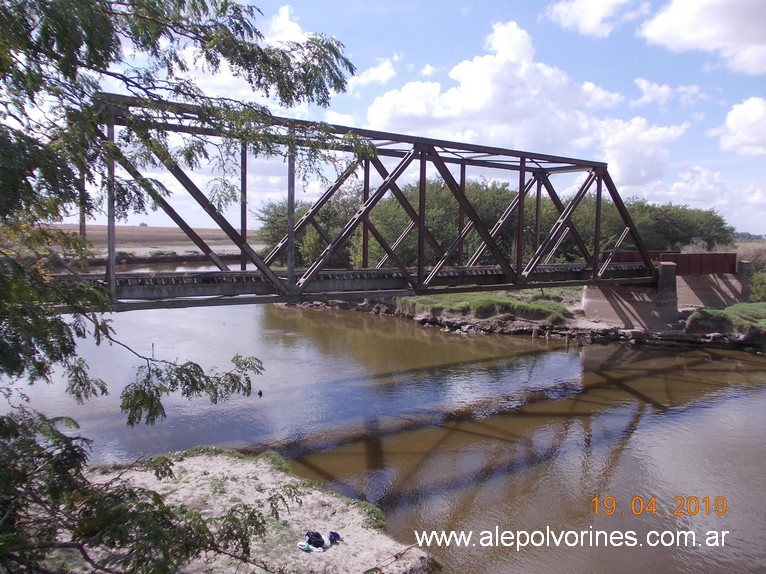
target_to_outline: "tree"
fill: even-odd
[[[0,570],[10,572],[49,572],[45,558],[56,548],[74,549],[97,572],[171,572],[205,551],[221,552],[252,562],[249,540],[264,529],[261,510],[241,507],[212,525],[185,509],[167,506],[158,495],[119,484],[93,486],[83,474],[88,457],[88,440],[63,433],[60,427],[75,421],[46,418],[25,406],[22,390],[26,383],[52,380],[57,369],[65,374],[69,392],[80,401],[107,392],[106,382],[92,378],[77,351],[77,340],[92,336],[98,343],[121,344],[106,319],[92,310],[110,308],[107,292],[82,286],[65,287],[51,282],[46,263],[53,252],[68,258],[85,258],[88,249],[82,240],[49,226],[81,206],[92,214],[104,193],[104,170],[110,146],[103,138],[97,92],[105,82],[114,90],[143,98],[149,110],[119,136],[132,146],[133,161],[151,163],[150,155],[137,144],[150,132],[165,147],[171,142],[142,119],[172,119],[176,110],[151,105],[166,100],[195,105],[208,125],[237,137],[213,142],[198,135],[187,137],[172,153],[191,167],[208,160],[212,149],[224,173],[230,163],[223,151],[241,140],[259,152],[278,153],[270,138],[272,119],[266,106],[206,96],[191,76],[193,64],[213,74],[225,67],[259,93],[270,95],[285,107],[307,102],[326,107],[332,93],[345,90],[347,76],[355,71],[337,40],[314,34],[303,42],[268,45],[256,26],[259,10],[227,0],[5,0],[0,6],[0,336],[0,390],[12,409],[0,418]],[[251,393],[251,376],[262,371],[258,359],[235,356],[230,372],[208,373],[193,362],[174,363],[141,356],[143,365],[123,394],[121,404],[131,425],[164,417],[161,398],[172,391],[219,401],[234,393]],[[117,181],[119,215],[145,211],[150,202],[145,189],[133,180]],[[219,185],[211,189],[218,204],[227,201],[227,189]],[[149,181],[157,194],[167,192],[158,183]],[[162,464],[157,472],[168,473],[171,469]]]
[[[710,250],[717,245],[731,245],[734,239],[734,229],[713,209],[704,210],[671,203],[662,205],[652,204],[641,199],[631,198],[626,201],[626,205],[648,249],[658,251],[676,251],[685,246],[700,243]]]

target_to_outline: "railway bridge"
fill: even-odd
[[[525,289],[562,285],[637,285],[649,288],[657,285],[658,273],[617,190],[605,163],[473,144],[279,118],[271,119],[270,144],[281,148],[285,166],[287,209],[283,238],[267,253],[257,251],[253,238],[248,236],[248,200],[258,196],[247,167],[260,150],[231,134],[210,127],[200,110],[192,106],[167,102],[148,102],[129,96],[99,93],[95,98],[104,119],[103,138],[110,151],[107,174],[108,251],[106,273],[83,273],[60,280],[104,283],[112,293],[117,309],[258,303],[472,291]],[[174,273],[122,273],[117,256],[116,222],[118,178],[131,179],[165,212],[209,260],[211,271]],[[189,169],[181,166],[167,143],[174,137],[195,137],[228,142],[239,168],[233,183],[239,189],[240,217],[236,227],[215,207]],[[138,144],[172,177],[176,190],[189,195],[209,217],[211,225],[221,229],[240,253],[239,269],[233,269],[203,240],[171,204],[177,194],[163,195],[121,145],[119,131],[141,121]],[[296,211],[296,167],[304,158],[321,156],[325,162],[322,187],[311,207],[305,212]],[[468,190],[471,180],[504,184],[506,202],[491,214],[483,213]],[[332,209],[334,199],[352,186],[358,198],[356,210],[338,230],[322,225],[324,210]],[[450,224],[436,230],[428,218],[431,184],[447,190],[438,208],[451,215]],[[299,241],[310,229],[320,246],[310,257],[298,257]],[[379,215],[382,210],[397,210],[404,222],[400,229],[383,228]]]

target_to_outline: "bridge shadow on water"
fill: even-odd
[[[463,493],[469,497],[456,496],[457,505],[469,505],[478,491],[470,489],[473,485],[525,475],[539,466],[570,457],[581,467],[573,472],[588,491],[599,492],[609,483],[637,429],[666,423],[674,417],[682,417],[752,387],[759,388],[766,382],[766,364],[761,357],[713,350],[665,353],[654,350],[634,350],[616,347],[587,347],[581,354],[582,375],[579,380],[539,385],[506,395],[485,399],[449,411],[422,413],[394,421],[381,417],[367,420],[347,435],[284,451],[299,474],[321,480],[347,496],[372,502],[388,512],[414,504],[434,504],[443,497]],[[399,376],[418,377],[419,371],[395,373]],[[487,362],[479,360],[472,365],[477,367]]]

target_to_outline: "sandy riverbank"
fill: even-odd
[[[312,486],[280,468],[268,457],[246,457],[220,449],[206,449],[203,453],[179,455],[174,465],[175,478],[157,480],[151,471],[134,469],[124,472],[122,478],[137,486],[154,490],[165,497],[166,502],[185,505],[207,517],[223,514],[232,504],[241,503],[267,508],[266,499],[287,483],[299,487],[301,504],[290,503],[288,511],[281,512],[279,521],[270,517],[266,537],[253,540],[253,555],[268,566],[269,570],[239,565],[224,556],[208,561],[200,560],[181,570],[186,574],[277,571],[290,573],[309,572],[317,574],[412,574],[428,572],[433,564],[422,550],[398,543],[374,525],[380,518],[379,511],[370,506]],[[326,535],[330,531],[337,531],[344,539],[323,552],[303,552],[296,546],[310,529]],[[94,481],[105,481],[115,477],[117,472],[95,469],[92,474]]]

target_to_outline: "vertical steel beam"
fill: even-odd
[[[539,246],[541,238],[541,212],[542,206],[541,201],[542,185],[542,181],[536,174],[535,176],[537,184],[536,189],[536,198],[535,203],[536,207],[535,224],[534,248],[535,252]]]
[[[548,233],[545,239],[538,248],[523,271],[523,275],[527,276],[532,273],[550,251],[554,243],[557,245],[553,248],[557,250],[564,233],[571,231],[574,237],[576,230],[571,221],[573,213],[581,201],[586,195],[590,187],[594,182],[596,177],[593,171],[591,171],[579,190],[562,211],[559,207],[560,201],[555,193],[551,194],[551,198],[556,197],[556,201],[557,209],[560,209],[560,216]],[[586,250],[583,255],[586,262],[590,260],[590,255]],[[583,244],[582,249],[586,248]],[[549,181],[546,185],[550,185]]]
[[[519,199],[517,217],[516,244],[516,273],[520,274],[523,269],[524,241],[525,211],[525,200],[526,172],[525,168],[526,162],[526,158],[522,156],[520,159],[519,180],[518,189]]]
[[[458,203],[458,236],[457,259],[458,266],[463,266],[464,262],[464,237],[463,232],[465,225],[465,213],[462,204]],[[461,192],[465,197],[466,185],[466,165],[463,161],[460,166],[460,186]]]
[[[291,289],[295,284],[295,185],[295,149],[291,146],[288,155],[288,199],[287,206],[288,210],[287,219],[287,233],[288,237],[287,250],[287,261],[288,283]]]
[[[426,262],[425,253],[426,215],[426,193],[427,189],[426,172],[427,167],[425,150],[421,148],[420,153],[419,195],[418,216],[417,254],[418,268],[417,281],[419,285],[423,285],[425,278],[425,268]]]
[[[119,149],[115,149],[114,152],[116,161],[144,190],[147,194],[176,224],[209,259],[222,271],[229,271],[228,267],[186,222],[151,185],[134,164],[121,153]],[[106,135],[100,134],[105,140]]]
[[[349,238],[357,227],[392,186],[396,180],[400,177],[413,161],[416,154],[414,148],[405,156],[397,166],[386,178],[380,186],[359,209],[336,238],[311,265],[305,272],[297,284],[298,288],[296,294],[303,293],[313,278],[326,264],[329,259]]]
[[[369,215],[366,215],[363,222],[362,243],[362,268],[366,270],[369,266]],[[366,203],[369,198],[370,188],[370,159],[365,157],[363,165],[364,172],[363,181],[363,203]]]
[[[602,174],[598,173],[596,184],[596,197],[594,231],[594,240],[591,264],[591,275],[593,279],[597,279],[599,271],[599,262],[601,246],[601,233],[602,211],[602,189],[603,181]]]
[[[283,295],[292,295],[290,289],[269,267],[248,243],[242,241],[240,234],[216,208],[174,160],[166,148],[154,138],[145,137],[144,142],[147,146],[186,190],[190,194],[234,244],[244,250],[250,260],[271,284]]]
[[[240,233],[243,244],[247,242],[247,143],[241,140],[240,177]],[[241,250],[240,263],[240,269],[244,272],[246,269],[248,259],[244,250]]]
[[[325,192],[314,204],[296,223],[294,227],[294,233],[298,234],[309,224],[316,226],[315,217],[321,209],[333,196],[342,186],[345,182],[356,170],[357,164],[353,163],[347,167],[347,168],[341,175]],[[287,232],[264,259],[266,265],[271,265],[277,258],[282,251],[286,248],[288,240]]]
[[[115,222],[116,218],[115,199],[115,160],[113,148],[115,144],[115,128],[113,111],[110,111],[107,129],[107,244],[107,256],[106,281],[113,300],[116,300],[116,227]]]
[[[473,223],[474,227],[486,245],[492,252],[497,263],[508,277],[509,282],[514,282],[517,278],[516,273],[488,230],[467,198],[462,194],[458,183],[454,178],[444,162],[434,148],[429,148],[432,150],[431,161],[452,193],[460,204],[464,207],[466,214]]]

